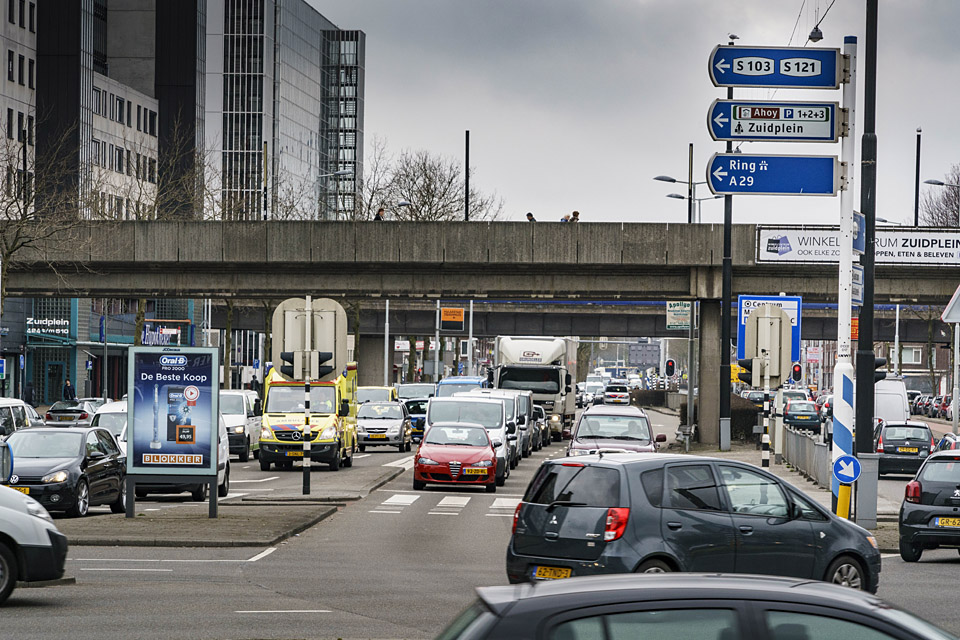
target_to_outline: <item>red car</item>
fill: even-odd
[[[486,430],[482,425],[465,423],[434,423],[425,434],[415,456],[413,488],[420,491],[429,484],[483,485],[488,493],[496,493],[496,458],[495,447],[503,443],[492,442]]]

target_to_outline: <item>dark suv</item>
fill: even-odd
[[[660,454],[604,454],[545,461],[535,475],[514,515],[514,531],[507,549],[506,570],[511,583],[585,575],[635,572],[656,573],[679,571],[771,574],[825,580],[876,592],[881,561],[875,539],[861,527],[834,516],[792,486],[752,465],[722,459]]]
[[[923,550],[944,547],[960,547],[960,450],[937,451],[927,458],[914,479],[906,486],[904,499],[899,514],[899,551],[904,561],[915,562],[920,559]]]

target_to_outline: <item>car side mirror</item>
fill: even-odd
[[[95,450],[88,453],[88,459],[93,460],[98,460],[103,458],[107,456],[103,452],[98,450]]]
[[[253,410],[253,415],[258,417],[262,415],[262,402],[259,398],[254,401]]]
[[[498,439],[493,439],[491,442],[491,446],[495,449],[501,446],[502,446],[502,441]]]
[[[791,503],[790,512],[790,517],[795,520],[803,517],[803,511],[799,505],[795,503]]]
[[[494,375],[493,370],[488,370],[487,375],[487,379],[488,383],[492,388],[494,380]]]
[[[571,386],[567,385],[565,388],[565,392],[568,393],[572,392],[571,391]]]
[[[667,439],[665,434],[657,434],[655,437],[655,442],[659,443],[666,442]]]
[[[9,446],[6,442],[0,442],[0,481],[7,482],[10,478],[13,472],[13,459],[12,452]]]
[[[526,424],[526,417],[521,415],[522,416],[519,416],[517,421],[518,425],[522,425]]]
[[[511,422],[507,424],[507,430],[508,434],[515,434],[516,432],[517,427],[515,423]]]
[[[511,441],[516,441],[518,438],[518,436],[514,434],[510,434],[509,436],[508,434],[508,440]]]
[[[568,389],[567,389],[569,393],[569,387],[572,383],[572,379],[571,374],[567,373],[565,376],[565,385],[567,385]]]
[[[350,409],[348,400],[343,400],[340,405],[338,416],[343,417],[348,417],[350,414]]]

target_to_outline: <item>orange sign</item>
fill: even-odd
[[[858,340],[859,328],[859,318],[851,318],[851,340]]]
[[[446,331],[453,331],[462,332],[464,329],[464,308],[441,308],[441,318],[440,329]]]

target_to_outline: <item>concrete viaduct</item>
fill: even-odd
[[[701,300],[701,427],[705,441],[716,441],[719,396],[722,225],[618,223],[534,224],[523,222],[468,223],[278,222],[153,222],[94,223],[68,228],[12,258],[6,285],[9,295],[19,296],[281,298],[309,293],[331,297],[604,300]],[[756,263],[756,225],[733,225],[733,293],[788,293],[812,302],[836,302],[837,266],[828,264],[791,266]],[[944,305],[956,289],[960,268],[880,265],[877,269],[875,302]]]

